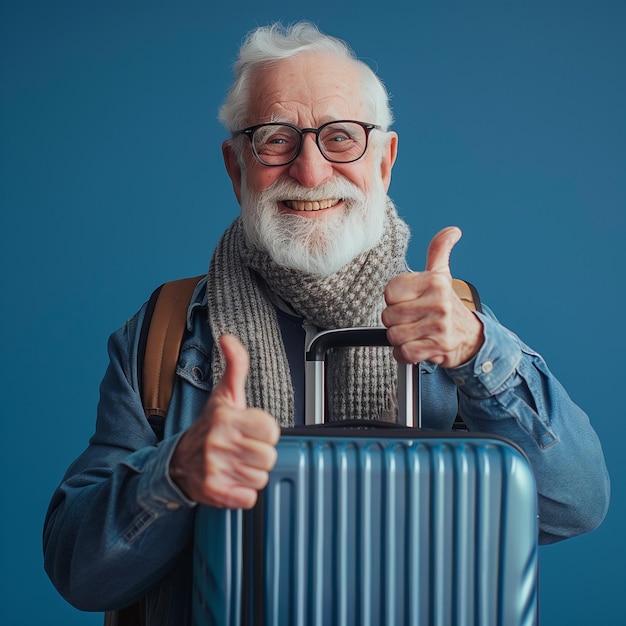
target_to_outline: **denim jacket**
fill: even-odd
[[[100,389],[96,428],[86,450],[72,463],[51,501],[44,527],[45,567],[51,579],[64,598],[82,610],[103,611],[121,608],[145,593],[148,598],[148,624],[190,624],[191,552],[195,505],[175,485],[168,474],[169,460],[181,434],[201,412],[212,387],[211,360],[212,339],[206,313],[206,280],[199,282],[187,313],[187,333],[180,352],[176,381],[162,440],[158,440],[145,417],[138,389],[137,350],[145,306],[108,340],[109,364]],[[526,453],[536,476],[540,516],[540,543],[550,543],[594,529],[606,515],[609,497],[609,480],[600,444],[584,412],[574,404],[540,356],[498,322],[487,308],[479,316],[484,326],[484,344],[471,362],[450,370],[426,365],[422,378],[423,425],[428,428],[449,429],[458,410],[469,429],[503,436],[517,444]],[[297,424],[303,420],[304,349],[305,335],[301,320],[279,310],[278,315],[294,382]]]

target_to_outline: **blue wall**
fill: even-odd
[[[543,354],[576,401],[588,411],[603,443],[613,482],[612,508],[604,524],[594,533],[541,550],[541,603],[544,626],[623,624],[624,503],[622,368],[625,343],[623,320],[626,150],[626,4],[620,0],[468,3],[407,2],[396,0],[357,3],[250,1],[225,3],[186,1],[175,3],[4,0],[0,6],[0,170],[2,306],[0,381],[3,403],[0,467],[3,494],[0,622],[9,626],[101,624],[103,617],[76,612],[57,595],[43,572],[39,535],[48,499],[69,462],[82,450],[92,430],[99,381],[106,364],[105,341],[163,280],[205,271],[217,238],[238,212],[219,154],[224,134],[216,119],[239,42],[249,28],[275,20],[313,19],[325,30],[347,39],[382,75],[391,93],[401,143],[390,194],[414,229],[411,251],[412,267],[422,268],[428,240],[442,225],[461,225],[465,235],[453,254],[453,273],[472,280],[502,321]]]

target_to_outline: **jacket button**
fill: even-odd
[[[493,363],[491,360],[487,360],[481,365],[481,369],[483,373],[487,374],[491,372],[493,369]]]
[[[201,368],[197,366],[196,366],[192,368],[192,376],[194,380],[198,381],[202,381],[203,379],[203,373]]]

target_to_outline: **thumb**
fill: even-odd
[[[425,271],[444,272],[450,275],[450,257],[452,249],[460,239],[462,235],[461,230],[455,226],[450,226],[441,230],[434,236],[429,245],[427,253],[426,266]]]
[[[220,395],[231,402],[238,408],[246,408],[247,404],[246,397],[246,381],[249,369],[249,356],[247,350],[238,338],[233,335],[225,334],[220,337],[219,342],[226,361],[224,373],[221,379],[215,389]]]

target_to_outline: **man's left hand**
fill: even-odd
[[[466,307],[453,290],[449,261],[451,252],[462,235],[460,228],[452,226],[444,229],[435,235],[429,245],[425,271],[403,274],[391,280],[385,290],[386,307],[382,314],[382,322],[387,328],[388,339],[394,347],[394,357],[402,363],[416,363],[420,361],[430,361],[447,368],[455,367],[469,361],[478,351],[484,340],[482,323],[478,317]]]

